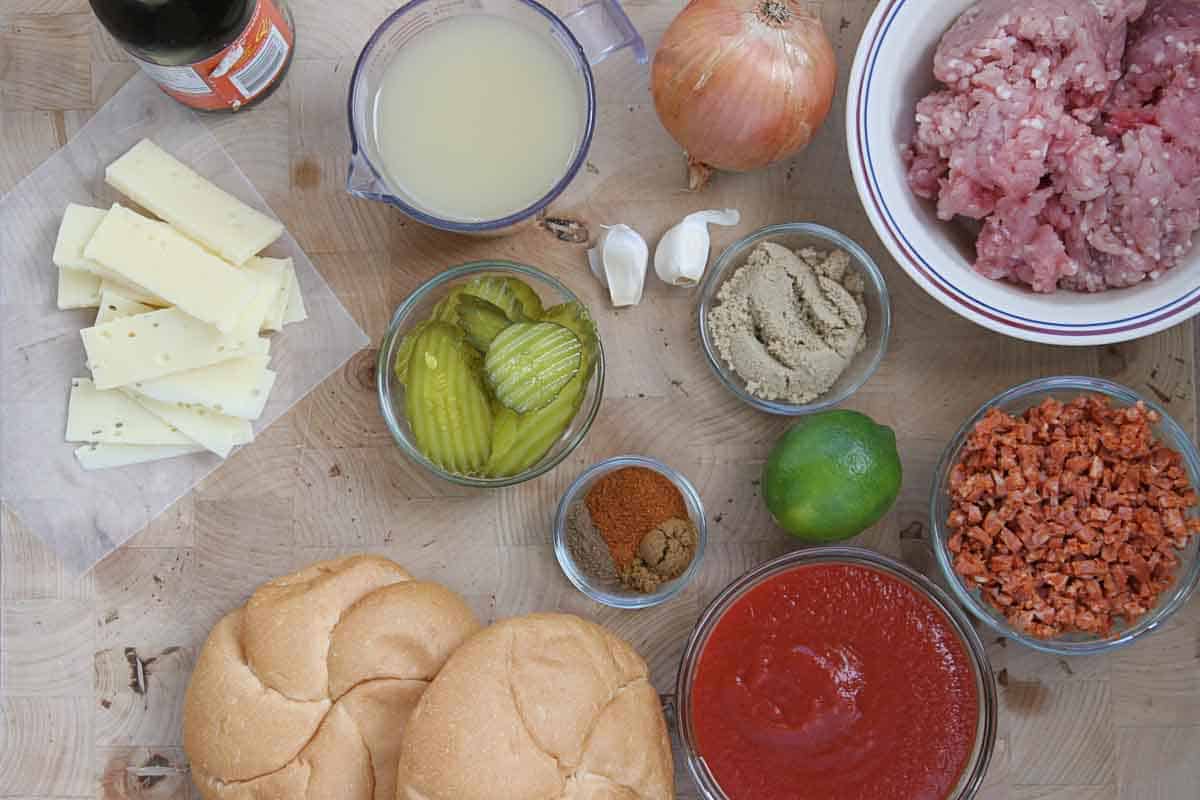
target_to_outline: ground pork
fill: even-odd
[[[935,54],[934,75],[943,86],[917,103],[915,137],[905,152],[910,187],[919,196],[936,200],[938,217],[949,220],[959,216],[980,220],[975,268],[986,277],[1023,283],[1042,293],[1064,288],[1091,292],[1137,283],[1174,266],[1187,251],[1200,219],[1200,97],[1196,91],[1200,68],[1200,0],[984,0],[964,13],[943,37]]]

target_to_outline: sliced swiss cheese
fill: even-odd
[[[98,390],[90,379],[77,378],[72,380],[65,440],[72,442],[82,442],[148,445],[196,445],[194,441],[149,411],[120,391]]]
[[[146,218],[115,203],[85,247],[84,254],[124,279],[162,298],[184,312],[225,332],[233,331],[245,307],[254,299],[259,287],[250,277],[211,253],[167,224]]]
[[[294,266],[291,258],[282,259],[265,257],[252,257],[244,266],[245,270],[270,277],[276,281],[276,292],[271,302],[268,312],[263,321],[261,331],[281,331],[291,294],[291,285],[295,279]]]
[[[73,269],[60,269],[58,271],[57,307],[61,310],[85,308],[93,308],[99,306],[101,295],[101,279],[90,273]]]
[[[94,274],[100,277],[111,277],[111,273],[94,261],[85,257],[82,251],[107,213],[105,209],[96,208],[70,202],[65,210],[58,232],[52,256],[53,263],[61,269],[77,270]]]
[[[267,367],[269,356],[247,356],[188,371],[176,373],[152,380],[130,384],[127,389],[140,396],[185,407],[202,408],[211,412],[251,420],[259,419],[277,375]]]
[[[223,458],[227,457],[234,446],[249,443],[253,438],[252,428],[249,421],[194,408],[189,408],[159,401],[133,394],[132,399],[146,410],[167,424],[183,433],[190,439]]]
[[[290,324],[303,321],[308,318],[298,277],[293,271],[293,279],[291,283],[289,301],[283,320],[283,324]]]
[[[255,271],[243,270],[255,284],[257,288],[255,296],[245,308],[240,319],[232,332],[247,338],[257,336],[264,329],[266,321],[278,296],[282,274],[263,273]]]
[[[243,338],[224,334],[176,308],[169,308],[112,321],[80,331],[90,367],[97,388],[109,389],[201,367],[242,356],[265,354],[269,347],[269,341],[261,337]]]
[[[97,277],[101,284],[101,291],[106,287],[116,288],[131,299],[161,307],[168,305],[165,301],[142,288],[121,280],[117,274],[84,255],[85,248],[108,211],[73,203],[68,205],[58,232],[52,257],[53,263],[61,269],[89,273]]]
[[[151,306],[130,298],[111,286],[102,284],[101,289],[99,310],[94,325],[100,325],[114,320],[150,312],[154,310]]]
[[[121,467],[151,462],[205,451],[203,447],[197,444],[183,445],[141,445],[98,443],[89,443],[81,446],[75,450],[75,456],[84,470],[96,470]]]
[[[101,279],[101,292],[112,291],[118,293],[131,300],[157,308],[164,308],[172,305],[161,298],[147,291],[143,288],[135,286],[125,281],[114,277]]]
[[[282,223],[260,212],[213,184],[148,139],[144,139],[106,169],[105,176],[107,183],[185,234],[235,265],[241,265],[280,237],[283,231]]]

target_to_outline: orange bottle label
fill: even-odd
[[[140,68],[160,85],[163,91],[186,106],[202,110],[235,110],[256,98],[272,86],[286,65],[294,43],[294,33],[288,20],[273,0],[258,0],[250,21],[243,32],[227,47],[210,57],[190,65],[164,66],[133,58]]]

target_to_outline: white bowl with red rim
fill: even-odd
[[[850,76],[847,104],[847,146],[856,187],[871,223],[893,257],[918,285],[952,311],[985,327],[1019,339],[1062,345],[1097,345],[1140,338],[1182,322],[1200,312],[1200,248],[1195,247],[1183,262],[1157,279],[1130,287],[1091,294],[1061,290],[1052,294],[1038,294],[1023,286],[985,278],[973,270],[974,238],[965,226],[937,219],[933,204],[914,195],[909,189],[901,153],[913,134],[916,101],[938,86],[932,73],[934,52],[944,32],[976,0],[881,0],[863,32]]]

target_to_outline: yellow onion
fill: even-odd
[[[655,55],[650,81],[656,110],[665,128],[686,152],[689,161],[691,189],[703,188],[712,170],[745,171],[757,169],[794,154],[806,146],[830,110],[836,82],[836,56],[819,20],[807,13],[798,0],[691,0],[669,26]]]

